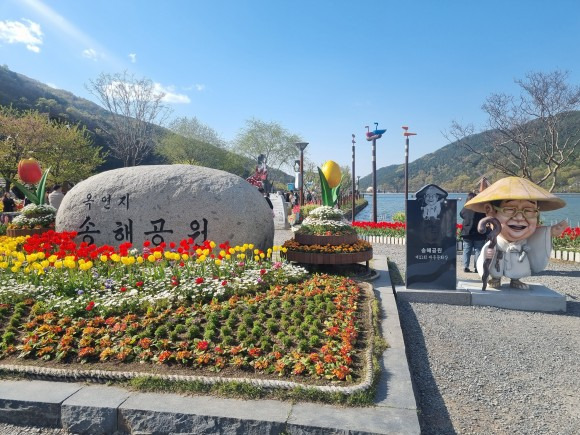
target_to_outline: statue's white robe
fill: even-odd
[[[550,259],[551,245],[551,227],[538,227],[534,234],[527,239],[512,243],[506,240],[500,235],[498,235],[496,248],[490,266],[490,276],[494,278],[499,278],[503,276],[512,279],[518,279],[532,275],[545,269]],[[485,252],[489,244],[489,240],[484,246],[477,262],[477,270],[481,277],[483,274],[483,265],[485,258]]]

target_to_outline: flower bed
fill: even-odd
[[[295,241],[301,244],[313,245],[314,244],[323,245],[329,244],[333,245],[352,244],[357,242],[358,238],[357,233],[343,235],[341,234],[337,235],[331,234],[321,235],[303,234],[298,231],[294,234]]]
[[[293,261],[304,264],[319,264],[330,265],[334,264],[339,265],[350,264],[369,261],[373,257],[373,253],[372,249],[357,252],[345,253],[336,253],[328,254],[330,253],[308,252],[288,250],[285,255],[286,259],[290,261]]]
[[[569,251],[580,252],[580,227],[567,227],[564,231],[560,237],[556,237],[552,239],[553,249],[556,250],[564,250]]]
[[[366,236],[404,237],[405,235],[406,224],[402,222],[370,222],[356,221],[351,224],[356,230],[359,235]]]
[[[232,247],[208,242],[198,247],[186,241],[174,246],[145,247],[139,252],[126,243],[118,248],[73,243],[74,233],[56,233],[52,231],[41,236],[14,238],[0,237],[0,357],[10,361],[28,359],[46,361],[56,364],[95,363],[114,365],[116,371],[133,362],[138,369],[146,364],[227,373],[244,377],[244,372],[277,377],[293,377],[345,381],[357,380],[356,368],[363,363],[360,330],[369,326],[361,324],[361,292],[357,284],[348,278],[319,275],[307,279],[304,269],[270,258],[275,251],[285,252],[286,248],[275,248],[262,252],[249,245]]]
[[[328,244],[321,245],[317,244],[308,245],[299,243],[295,240],[287,240],[282,246],[285,250],[285,252],[291,251],[295,251],[313,253],[337,254],[359,252],[372,250],[372,245],[368,242],[364,240],[358,239],[355,243],[349,244],[332,245]]]

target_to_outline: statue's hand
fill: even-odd
[[[566,220],[563,220],[555,225],[551,226],[551,233],[552,237],[557,237],[561,235],[566,228],[567,228],[568,224]]]
[[[496,251],[492,248],[486,248],[485,257],[487,259],[492,259],[494,255],[494,251]]]

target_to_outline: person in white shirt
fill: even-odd
[[[62,192],[62,186],[57,184],[53,186],[53,189],[51,193],[50,193],[48,198],[49,202],[49,205],[53,207],[58,210],[64,197],[64,195]]]

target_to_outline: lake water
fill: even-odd
[[[542,213],[541,218],[545,224],[555,223],[565,219],[569,221],[569,226],[576,227],[580,227],[580,194],[556,194],[566,202],[567,206],[561,209]],[[377,209],[378,221],[392,221],[393,214],[397,212],[404,211],[404,193],[400,194],[394,193],[377,193]],[[373,201],[372,194],[363,195],[369,204],[360,212],[356,216],[356,220],[361,221],[372,221],[372,217]],[[458,199],[457,206],[457,222],[461,223],[462,219],[458,216],[466,200],[466,194],[456,194],[450,193],[448,199]]]

